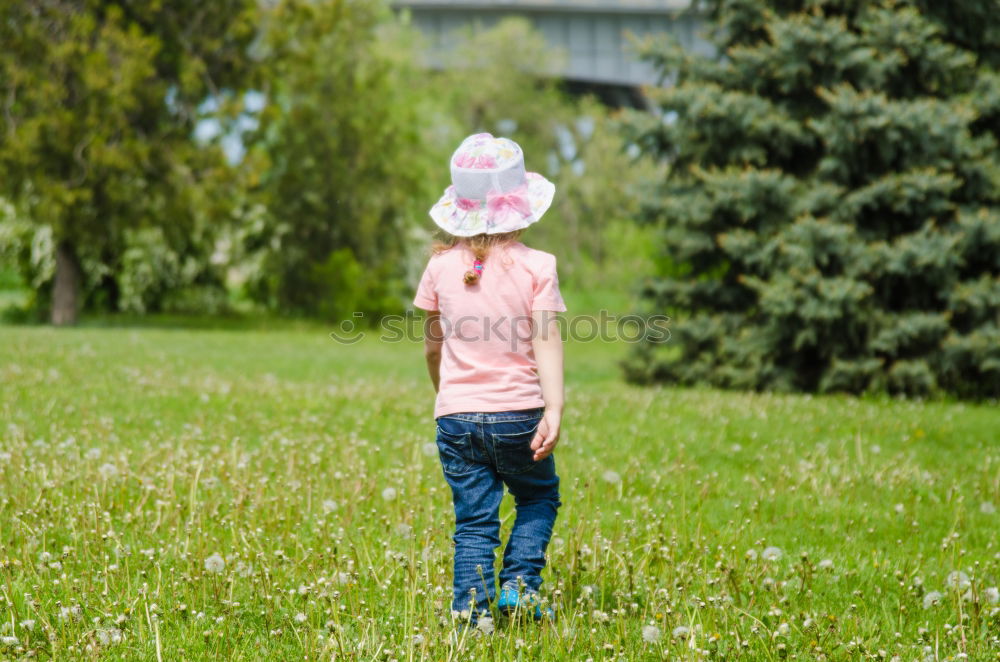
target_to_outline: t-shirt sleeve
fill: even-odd
[[[424,271],[417,287],[415,297],[413,301],[414,306],[421,309],[429,311],[434,311],[438,310],[438,301],[436,292],[434,286],[434,280],[430,262]]]
[[[548,311],[563,312],[567,310],[559,289],[556,259],[554,255],[545,255],[545,259],[541,263],[541,267],[535,277],[532,304],[532,311]]]

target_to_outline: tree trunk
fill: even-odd
[[[71,242],[64,240],[57,244],[56,255],[55,274],[51,312],[51,323],[56,326],[72,325],[77,321],[78,303],[82,275],[79,261]]]

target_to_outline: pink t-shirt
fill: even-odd
[[[555,256],[516,242],[492,251],[485,261],[479,283],[469,286],[464,284],[463,275],[472,268],[474,258],[471,251],[460,245],[431,257],[417,288],[414,305],[421,309],[440,312],[443,340],[439,390],[435,406],[434,417],[461,412],[495,412],[544,407],[531,340],[531,311],[567,311],[559,290]]]

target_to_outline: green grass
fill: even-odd
[[[366,340],[349,348],[330,341],[321,326],[275,330],[0,327],[0,636],[0,658],[164,660],[227,659],[447,660],[872,659],[998,659],[1000,619],[994,588],[1000,581],[1000,415],[994,406],[638,388],[621,384],[616,364],[626,348],[601,342],[567,347],[568,406],[563,441],[556,453],[563,500],[542,592],[559,613],[556,624],[500,623],[494,635],[448,642],[453,512],[433,443],[432,398],[419,346]],[[209,572],[205,561],[217,553],[226,561],[221,573]],[[512,522],[509,496],[502,509],[505,534]],[[768,547],[781,549],[780,559],[763,559]]]

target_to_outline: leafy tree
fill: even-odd
[[[20,246],[30,249],[38,232],[50,237],[54,255],[53,271],[37,283],[43,305],[51,295],[51,321],[56,324],[73,323],[82,304],[109,308],[157,306],[170,289],[185,284],[219,284],[207,258],[214,244],[214,225],[224,213],[228,176],[220,150],[201,148],[190,137],[205,98],[243,87],[249,72],[246,50],[256,32],[253,0],[143,2],[96,0],[54,0],[50,2],[3,2],[0,6],[0,118],[0,192],[16,205],[21,223]],[[131,264],[132,278],[122,281]]]
[[[715,27],[718,58],[697,57],[669,44],[653,45],[647,54],[674,85],[649,91],[661,112],[632,118],[632,140],[672,167],[657,196],[647,202],[646,217],[662,222],[662,255],[685,265],[650,277],[645,291],[652,308],[674,312],[673,339],[666,347],[645,343],[627,364],[630,378],[760,389],[857,392],[871,390],[921,394],[943,391],[966,397],[997,397],[1000,392],[1000,179],[997,138],[1000,133],[1000,77],[995,69],[1000,51],[1000,17],[991,1],[940,2],[908,0],[714,0],[703,7]]]
[[[247,137],[248,151],[246,165],[250,203],[262,210],[257,223],[248,223],[240,238],[244,251],[254,264],[247,288],[253,299],[279,311],[338,319],[356,310],[375,314],[403,308],[405,236],[415,214],[432,195],[427,182],[430,161],[422,137],[427,97],[414,82],[418,77],[406,31],[392,22],[389,8],[378,2],[285,0],[265,12],[260,64],[266,105],[259,116],[259,128]]]

